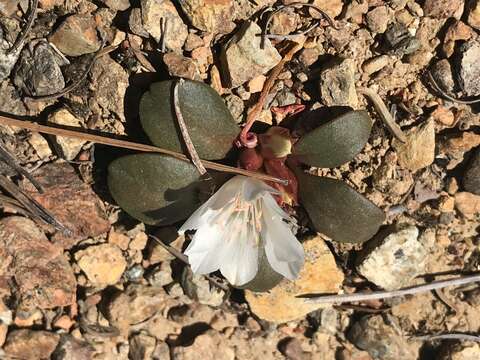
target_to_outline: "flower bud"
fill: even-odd
[[[243,148],[241,151],[239,158],[239,164],[242,168],[247,170],[254,171],[259,170],[263,165],[263,158],[256,149],[250,148]]]
[[[266,133],[259,136],[260,143],[261,147],[261,152],[262,156],[266,159],[270,159],[283,158],[290,154],[291,154],[292,142],[289,130],[281,127],[273,126]]]

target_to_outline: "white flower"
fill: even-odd
[[[231,284],[238,286],[248,283],[254,278],[258,270],[258,263],[259,251],[264,246],[267,259],[272,269],[287,278],[292,280],[296,278],[304,263],[304,253],[303,248],[292,232],[291,227],[287,222],[295,223],[295,220],[281,209],[272,195],[279,192],[261,181],[243,176],[235,176],[223,185],[213,196],[191,215],[179,230],[181,234],[188,230],[196,229],[197,231],[185,252],[188,257],[193,272],[199,274],[208,274],[219,269]]]

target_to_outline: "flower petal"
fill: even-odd
[[[218,253],[223,245],[222,243],[223,231],[213,226],[205,225],[198,229],[193,238],[192,241],[184,252],[188,257],[189,262],[193,272],[197,274],[207,274],[215,271],[219,269],[220,265]]]
[[[254,278],[258,270],[258,246],[254,245],[253,240],[240,237],[223,245],[224,247],[218,256],[221,257],[220,270],[223,276],[233,285],[238,286],[246,284]]]
[[[274,270],[290,280],[296,279],[304,263],[304,251],[302,246],[293,234],[287,224],[280,218],[275,215],[275,210],[267,206],[263,206],[263,218],[262,237],[265,242],[265,249],[268,261]]]
[[[225,242],[222,244],[223,248],[218,255],[221,258],[220,263],[220,271],[232,285],[240,286],[245,284],[252,280],[258,271],[258,244],[257,240],[259,236],[258,230],[255,225],[255,217],[258,213],[252,205],[247,211],[238,211],[233,214],[225,225]]]

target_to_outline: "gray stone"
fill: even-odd
[[[459,20],[464,10],[465,0],[425,0],[423,7],[424,12],[425,16],[430,17],[443,19],[442,18],[454,17]]]
[[[466,94],[468,96],[473,96],[480,95],[480,61],[479,63],[480,55],[480,42],[476,41],[470,41],[460,46],[459,65],[459,82],[462,89]]]
[[[379,33],[384,33],[386,30],[391,17],[387,6],[378,6],[372,10],[367,13],[366,17],[366,21],[369,28],[372,32]]]
[[[52,355],[52,359],[71,360],[91,360],[94,355],[94,348],[87,342],[79,340],[68,334],[63,336],[60,340],[60,342]]]
[[[243,118],[244,107],[244,103],[242,99],[238,96],[233,94],[229,94],[224,97],[224,100],[230,112],[237,123],[241,122]]]
[[[131,7],[130,0],[101,0],[103,3],[111,9],[117,11],[124,11]]]
[[[480,0],[473,0],[471,3],[470,10],[468,16],[468,24],[473,27],[480,30]]]
[[[26,115],[27,111],[18,91],[10,82],[8,79],[0,83],[0,111],[16,115]]]
[[[5,16],[9,16],[13,14],[17,9],[18,8],[19,0],[0,0],[0,14],[1,14]]]
[[[295,95],[287,88],[285,88],[280,91],[276,94],[275,101],[277,102],[277,106],[285,106],[295,104],[297,99]]]
[[[202,304],[217,307],[221,305],[225,297],[225,292],[221,289],[215,286],[212,286],[208,280],[203,275],[199,275],[193,274],[189,267],[185,267],[182,274],[181,283],[183,289],[186,295]]]
[[[464,175],[463,182],[466,191],[473,193],[480,196],[480,148],[476,150],[476,151]]]
[[[167,49],[180,52],[188,35],[188,28],[179,15],[174,4],[169,0],[160,1],[156,0],[142,0],[141,4],[143,27],[158,43],[161,39],[160,19],[163,18],[167,25],[167,31],[165,32],[164,39]]]
[[[413,53],[420,48],[421,44],[419,40],[414,37],[409,33],[408,28],[404,25],[400,23],[395,23],[388,27],[387,31],[385,33],[385,42],[384,46],[386,51],[391,52],[399,56],[401,56]]]
[[[155,350],[156,344],[156,338],[149,336],[144,333],[139,333],[130,338],[129,343],[130,344],[129,351],[129,359],[136,360],[149,360],[153,358],[153,354]]]
[[[419,343],[410,342],[395,331],[395,328],[385,323],[381,315],[364,317],[354,324],[350,329],[347,335],[350,341],[359,348],[368,352],[373,359],[392,360],[417,360]]]
[[[90,90],[95,93],[94,102],[90,102],[90,108],[98,114],[102,114],[106,118],[116,118],[123,122],[125,119],[125,109],[124,111],[125,96],[129,82],[129,76],[122,66],[108,56],[103,56],[96,61],[91,72],[91,77]]]
[[[8,77],[15,65],[19,57],[23,45],[18,47],[15,51],[9,52],[11,45],[8,41],[4,40],[2,35],[2,31],[0,31],[0,81]]]
[[[61,91],[65,86],[64,78],[60,67],[67,64],[66,60],[62,57],[45,41],[40,41],[35,44],[25,47],[22,52],[19,60],[15,68],[14,81],[15,85],[21,89],[30,96],[37,96],[50,95]]]
[[[434,63],[431,70],[431,73],[435,80],[442,90],[449,92],[453,92],[455,84],[453,78],[451,65],[447,59],[443,59]]]
[[[433,119],[431,119],[426,122],[418,126],[411,129],[405,133],[406,137],[406,141],[404,143],[396,139],[392,142],[393,148],[397,151],[399,165],[404,168],[415,172],[432,164],[435,158],[435,124]]]
[[[231,87],[237,87],[261,74],[265,74],[281,61],[281,56],[267,38],[264,49],[259,48],[261,40],[258,35],[261,31],[260,27],[255,23],[248,21],[242,27],[227,44],[222,53],[221,58],[223,66],[223,71],[226,78],[227,82],[231,83]]]
[[[173,52],[164,54],[163,61],[166,66],[168,71],[171,76],[184,78],[192,80],[198,79],[199,75],[199,72],[196,64],[191,58],[183,56],[182,54]]]
[[[70,161],[74,159],[78,154],[82,148],[86,143],[86,141],[70,137],[55,136],[54,139],[65,159]],[[82,122],[78,119],[67,110],[65,109],[61,109],[49,115],[48,121],[49,123],[73,127],[81,127]]]
[[[389,64],[391,58],[387,55],[381,55],[373,58],[371,58],[365,61],[362,65],[362,69],[365,73],[369,75],[375,73],[379,71]]]
[[[480,359],[480,346],[478,343],[470,342],[463,342],[455,343],[445,342],[441,347],[438,356],[438,360],[476,360]]]
[[[172,274],[172,270],[169,261],[163,261],[157,266],[153,270],[148,276],[147,280],[148,280],[149,284],[155,287],[162,287],[167,285],[173,282]]]
[[[68,56],[79,56],[97,51],[101,45],[100,41],[97,37],[96,23],[94,17],[90,15],[84,15],[76,14],[68,17],[64,21],[49,38],[49,41],[53,43],[62,53]]]
[[[37,331],[26,329],[20,329],[9,332],[6,342],[3,348],[6,354],[12,358],[33,360],[34,359],[50,359],[50,356],[55,349],[59,341],[60,337],[59,335],[51,332],[43,331]]]
[[[139,8],[133,8],[130,13],[129,20],[129,27],[133,34],[143,37],[147,38],[151,35],[144,29],[142,19],[142,10]]]
[[[320,80],[320,91],[323,102],[328,106],[351,106],[352,108],[356,108],[358,104],[358,99],[355,87],[355,62],[351,59],[342,59],[337,61],[321,73]]]
[[[402,230],[390,234],[380,241],[374,239],[367,247],[364,251],[360,264],[357,268],[360,274],[375,284],[387,290],[393,290],[410,285],[413,279],[420,274],[424,273],[426,269],[426,251],[422,244],[418,241],[419,232],[417,228],[412,225]]]

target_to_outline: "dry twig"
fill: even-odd
[[[445,340],[459,340],[476,342],[480,342],[480,336],[466,334],[458,333],[452,333],[448,334],[429,335],[421,336],[413,336],[410,338],[411,340],[424,341]]]
[[[75,81],[65,88],[59,92],[54,94],[41,96],[26,97],[27,100],[32,101],[47,101],[56,99],[64,96],[75,89],[85,80],[92,69],[94,64],[97,59],[111,52],[117,48],[117,46],[110,46],[105,48],[101,47],[91,60],[87,68],[83,74]]]
[[[283,69],[286,63],[290,61],[295,53],[302,49],[303,44],[299,43],[292,43],[289,47],[285,55],[279,63],[273,68],[264,84],[263,88],[260,94],[259,100],[247,117],[246,123],[239,136],[239,139],[242,145],[248,147],[251,140],[248,136],[251,127],[255,121],[262,110],[264,106],[266,99],[278,76]]]
[[[188,259],[188,257],[179,251],[175,249],[175,248],[164,243],[157,237],[153,235],[148,235],[154,240],[172,255],[187,265],[190,266]],[[204,275],[207,279],[209,281],[214,285],[223,290],[226,292],[230,291],[229,290],[228,286],[226,286],[218,281],[215,277],[213,277],[210,275]]]
[[[378,300],[416,294],[426,292],[451,286],[456,286],[476,282],[480,282],[480,274],[479,274],[446,280],[436,281],[429,283],[392,291],[378,291],[370,293],[359,293],[349,294],[329,295],[313,296],[305,299],[305,302],[318,304],[325,303],[341,303],[365,301]]]
[[[266,22],[261,34],[261,41],[260,45],[261,49],[264,49],[265,41],[266,38],[272,38],[281,40],[292,39],[298,36],[304,35],[308,33],[313,30],[320,25],[320,20],[316,21],[316,22],[305,29],[291,34],[286,35],[280,34],[267,34],[268,29],[274,15],[279,12],[287,8],[298,7],[296,6],[304,7],[308,7],[313,9],[320,13],[324,19],[326,19],[330,26],[337,29],[334,22],[330,16],[320,8],[313,4],[299,2],[295,2],[290,4],[282,5],[270,13],[267,18]]]
[[[36,132],[49,134],[57,136],[63,136],[75,138],[100,144],[133,150],[146,152],[159,153],[173,157],[182,161],[190,162],[189,158],[183,154],[154,146],[116,139],[104,136],[96,135],[74,130],[56,127],[42,125],[32,122],[19,120],[3,116],[0,116],[0,124],[10,126],[18,127]],[[247,176],[266,181],[270,181],[286,185],[288,181],[265,174],[228,166],[209,161],[202,160],[204,166],[209,169],[234,174]]]
[[[182,78],[175,83],[173,90],[173,104],[176,116],[176,119],[185,145],[190,156],[191,160],[197,169],[200,174],[203,175],[207,173],[207,171],[200,158],[194,146],[188,131],[185,121],[181,112],[179,101],[179,92],[178,88],[183,85],[184,81]]]
[[[49,224],[53,225],[56,229],[61,231],[67,235],[71,235],[71,231],[56,219],[53,214],[52,214],[29,195],[23,192],[13,183],[5,176],[0,174],[0,186],[18,201],[23,207],[29,211],[31,215],[40,219],[44,221]]]
[[[379,95],[374,91],[368,88],[357,88],[357,91],[370,99],[379,115],[393,135],[401,142],[405,143],[407,139],[405,135],[399,126],[395,122],[391,114],[387,108],[385,104]]]
[[[31,184],[41,193],[43,193],[43,189],[41,185],[31,176],[29,172],[24,169],[19,164],[17,159],[9,153],[7,149],[3,145],[0,140],[0,159],[4,161],[5,163],[19,174],[23,176],[30,181]]]
[[[473,104],[480,103],[480,98],[472,99],[459,99],[454,97],[450,95],[440,87],[440,86],[436,81],[430,71],[427,72],[428,79],[436,91],[446,99],[457,103],[469,105]]]
[[[142,66],[146,69],[151,72],[156,72],[155,68],[153,66],[142,52],[133,39],[133,35],[132,34],[128,34],[128,41],[133,52],[135,56]]]
[[[15,41],[12,47],[8,50],[7,54],[10,54],[16,52],[19,48],[23,44],[31,29],[34,21],[36,17],[38,5],[38,0],[30,0],[29,3],[29,7],[30,13],[25,27],[21,32],[21,33]]]

